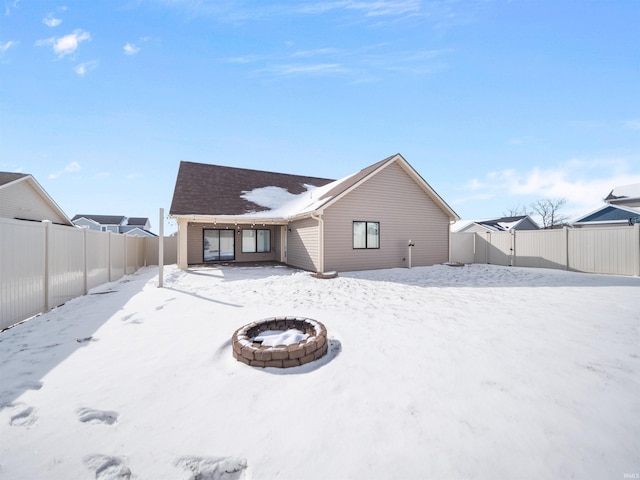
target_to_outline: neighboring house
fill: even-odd
[[[577,228],[584,227],[592,227],[625,226],[640,223],[640,184],[633,184],[615,187],[604,199],[606,204],[599,208],[579,218],[573,222],[572,226]]]
[[[40,185],[31,174],[0,172],[0,217],[23,220],[36,221],[48,220],[55,224],[74,226],[71,221],[64,212]]]
[[[507,232],[519,230],[539,230],[540,228],[536,222],[527,214],[522,216],[514,216],[492,219],[456,222],[452,227],[452,231],[457,233],[466,232],[480,233],[489,232]]]
[[[343,271],[429,265],[449,261],[449,224],[460,218],[400,154],[387,158],[343,179],[334,180],[187,162],[180,162],[170,213],[178,221],[178,265],[185,270],[189,265],[220,261],[277,261],[302,269],[318,272]]]
[[[128,218],[124,216],[112,215],[97,215],[79,214],[72,218],[73,223],[79,227],[106,232],[125,233],[129,235],[151,237],[158,236],[150,232],[151,225],[148,218],[136,217]]]

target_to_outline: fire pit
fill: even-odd
[[[239,361],[251,366],[285,368],[300,366],[323,357],[328,352],[327,331],[322,323],[308,318],[288,317],[273,317],[245,325],[234,332],[232,339],[233,356]]]

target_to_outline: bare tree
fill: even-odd
[[[527,211],[527,207],[523,205],[517,205],[517,206],[510,208],[505,212],[503,212],[503,216],[506,217],[513,217],[520,216],[529,215],[529,212]]]
[[[545,199],[542,199],[532,203],[530,207],[532,211],[540,215],[544,229],[551,228],[557,226],[563,225],[568,221],[568,216],[560,214],[559,210],[563,208],[566,203],[566,198],[549,198]]]

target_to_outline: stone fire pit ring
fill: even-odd
[[[328,350],[327,331],[325,326],[320,322],[308,318],[294,317],[273,317],[247,324],[234,332],[232,339],[232,349],[234,358],[241,362],[254,367],[263,367],[288,368],[302,365],[317,360],[325,355]],[[262,332],[285,331],[297,330],[303,333],[306,338],[294,343],[283,345],[263,345],[259,339]]]

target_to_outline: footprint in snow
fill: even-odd
[[[192,473],[188,480],[244,480],[247,466],[246,460],[232,457],[207,457],[189,456],[181,458],[176,462],[176,466],[180,467]]]
[[[83,460],[85,465],[90,469],[95,471],[95,480],[129,480],[131,477],[131,471],[126,464],[125,460],[119,457],[110,456],[99,454],[85,456]]]
[[[117,421],[118,417],[118,413],[113,411],[105,411],[88,408],[81,408],[76,411],[79,421],[86,423],[96,424],[98,423],[112,425]]]
[[[38,418],[34,407],[27,406],[21,402],[16,404],[11,404],[6,407],[9,411],[10,416],[9,425],[14,426],[27,427],[35,424]]]

